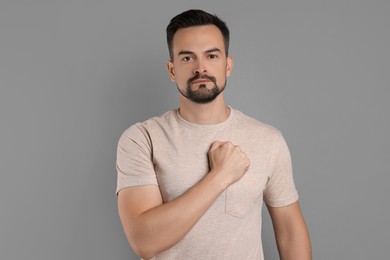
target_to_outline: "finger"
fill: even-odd
[[[218,141],[214,141],[211,146],[210,150],[209,150],[210,152],[215,150],[223,144],[224,144],[224,142]]]

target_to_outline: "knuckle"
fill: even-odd
[[[249,159],[246,159],[246,163],[247,167],[249,167],[251,162],[250,161]]]

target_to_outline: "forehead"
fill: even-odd
[[[214,25],[204,25],[200,26],[195,26],[186,28],[182,28],[177,31],[174,36],[173,41],[173,49],[174,55],[183,50],[194,51],[204,51],[213,48],[219,48],[223,53],[225,50],[223,36],[220,30]]]

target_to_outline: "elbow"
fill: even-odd
[[[132,248],[137,255],[143,259],[150,259],[157,255],[158,253],[158,251],[153,246],[148,243],[145,243],[141,241],[132,241],[130,244]]]
[[[136,246],[132,246],[132,247],[137,255],[143,259],[152,259],[157,253],[154,251],[145,247],[139,246],[141,247]]]

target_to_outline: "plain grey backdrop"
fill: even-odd
[[[117,212],[115,163],[117,140],[127,127],[178,106],[177,88],[169,79],[164,66],[169,56],[165,40],[165,27],[174,15],[191,8],[200,8],[216,14],[226,21],[231,31],[231,54],[235,62],[233,74],[229,79],[225,94],[229,104],[247,114],[276,127],[283,132],[291,151],[296,185],[299,191],[301,204],[311,236],[314,259],[387,259],[390,239],[389,219],[390,119],[390,75],[390,1],[200,1],[130,1],[118,0],[22,1],[0,0],[0,117],[1,121],[0,148],[0,259],[92,259],[137,259],[126,241]],[[271,223],[264,210],[263,239],[266,259],[278,259]]]

